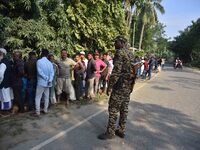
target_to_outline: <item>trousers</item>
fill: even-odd
[[[16,103],[19,108],[19,112],[24,112],[24,99],[22,90],[22,86],[14,86],[13,89],[14,99],[14,103]]]
[[[76,76],[75,79],[74,84],[75,90],[76,100],[80,100],[80,98],[82,95],[82,83],[81,85],[82,81],[82,78],[80,76]]]
[[[72,100],[76,100],[75,93],[72,83],[71,79],[63,78],[57,78],[57,95],[59,95],[63,92],[66,92],[64,93],[69,94],[69,99]]]
[[[125,125],[127,120],[128,112],[128,107],[130,99],[130,95],[131,91],[127,89],[123,89],[118,91],[115,90],[112,92],[109,100],[109,108],[108,106],[109,118],[107,128],[107,133],[112,135],[116,134],[115,133],[116,122],[118,117],[118,113],[120,114],[119,119],[118,127],[117,127],[120,132],[124,133],[125,131]]]
[[[28,99],[28,106],[30,112],[33,108],[33,105],[35,97],[36,91],[36,82],[38,82],[34,79],[29,80],[27,81],[27,85]]]
[[[36,111],[37,114],[40,114],[40,105],[42,96],[45,96],[43,97],[44,99],[44,112],[48,112],[49,100],[49,87],[47,87],[37,86],[36,91],[35,101]]]
[[[95,84],[94,89],[94,94],[96,95],[98,93],[99,87],[100,76],[95,76],[94,81]]]
[[[92,77],[94,78],[88,79],[86,81],[86,89],[85,93],[87,93],[85,95],[90,97],[94,97],[94,79],[96,78]]]

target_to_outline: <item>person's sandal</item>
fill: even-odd
[[[30,114],[33,118],[34,117],[39,118],[40,116],[41,115],[35,112]]]

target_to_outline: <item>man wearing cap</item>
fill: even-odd
[[[13,98],[13,94],[11,88],[11,69],[12,71],[11,66],[11,62],[6,58],[5,57],[7,53],[7,52],[4,48],[0,48],[0,109],[3,110],[7,110],[11,109],[11,101]]]
[[[97,137],[102,140],[112,139],[116,135],[120,137],[120,138],[124,138],[125,134],[125,126],[127,118],[128,112],[128,106],[130,99],[130,95],[132,91],[134,83],[134,79],[130,79],[131,69],[130,71],[131,64],[134,60],[134,57],[131,51],[128,51],[125,47],[127,40],[122,36],[118,36],[115,41],[115,48],[116,50],[114,58],[114,67],[111,75],[109,81],[107,91],[107,95],[111,95],[109,101],[109,108],[108,106],[109,116],[108,123],[106,132],[102,134],[101,134]],[[115,129],[117,119],[118,117],[118,113],[120,113],[119,119],[119,123],[116,130],[116,127]],[[112,89],[112,94],[111,92]]]
[[[84,64],[86,67],[87,69],[88,60],[89,59],[85,58],[85,52],[83,51],[80,52],[81,59],[84,63]]]
[[[87,70],[88,60],[85,56],[85,53],[86,52],[82,51],[80,53],[81,60],[83,64],[85,66],[85,70],[86,68]],[[82,92],[83,96],[85,94],[86,82],[85,80],[86,76],[86,70],[84,73],[83,79],[81,84]]]

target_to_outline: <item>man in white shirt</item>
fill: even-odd
[[[44,113],[46,113],[48,112],[49,100],[49,89],[52,85],[52,83],[54,76],[54,71],[52,63],[47,59],[48,54],[49,56],[49,51],[45,49],[43,49],[41,54],[41,58],[37,61],[37,82],[36,95],[35,99],[36,111],[35,116],[39,116],[40,114],[40,105],[42,96],[44,95],[44,102],[45,100],[44,107]]]

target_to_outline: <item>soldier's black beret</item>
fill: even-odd
[[[117,36],[114,40],[115,41],[119,40],[125,43],[127,42],[127,39],[122,35]]]

